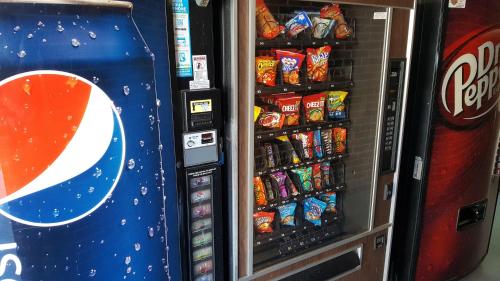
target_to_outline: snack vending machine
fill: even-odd
[[[232,258],[235,265],[231,277],[235,280],[325,280],[335,278],[343,280],[382,280],[386,278],[390,251],[401,147],[402,122],[405,112],[414,16],[414,1],[394,1],[348,0],[340,4],[329,1],[257,0],[242,0],[231,12],[238,15],[237,28],[232,34],[237,38],[237,54],[234,64],[238,64],[237,88],[232,97],[237,100],[238,124],[230,129],[238,133],[237,154],[228,159],[239,166],[233,177],[236,195],[232,196],[232,239]]]
[[[414,79],[410,86],[407,135],[404,141],[404,154],[400,178],[405,187],[398,197],[398,206],[404,206],[397,210],[394,255],[392,262],[394,280],[448,280],[460,278],[472,271],[478,266],[487,253],[491,236],[492,225],[498,193],[499,179],[494,173],[500,127],[498,102],[500,93],[499,63],[500,43],[500,23],[498,17],[500,2],[496,0],[472,1],[421,1],[417,8],[419,13],[415,38],[413,61],[418,62],[413,65],[411,75]]]

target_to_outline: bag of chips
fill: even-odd
[[[326,203],[313,197],[306,199],[303,201],[304,209],[304,218],[310,222],[317,226],[321,226],[321,217],[327,205]]]
[[[299,154],[301,159],[304,161],[311,160],[313,157],[313,132],[304,132],[306,133],[302,133],[292,134],[292,136],[291,136],[294,141],[294,145]]]
[[[278,36],[283,29],[283,26],[280,26],[271,13],[263,0],[256,0],[256,28],[258,37],[269,39],[273,39]]]
[[[303,97],[294,95],[295,96],[281,97],[276,97],[275,101],[275,105],[278,107],[281,112],[285,117],[284,124],[286,126],[294,126],[299,125],[300,113],[300,104]]]
[[[331,177],[331,171],[330,173],[331,166],[330,162],[322,162],[321,165],[321,172],[324,186],[328,188],[329,186],[330,188],[332,184]]]
[[[283,82],[287,84],[298,85],[300,84],[299,75],[301,66],[304,60],[305,55],[288,51],[280,50],[276,50],[276,54],[277,58],[281,64],[281,68],[283,77]]]
[[[307,48],[307,75],[308,79],[312,81],[323,82],[327,80],[328,76],[328,61],[331,49],[331,46],[327,45],[316,49],[312,48]]]
[[[312,21],[313,25],[313,37],[318,39],[322,39],[326,37],[330,32],[335,23],[335,20],[328,19],[324,19],[319,17],[314,17]]]
[[[275,215],[275,212],[258,212],[253,214],[255,230],[259,233],[272,233],[273,231],[273,223]]]
[[[327,204],[327,206],[325,210],[325,212],[330,213],[335,213],[337,212],[336,207],[336,193],[334,192],[327,192],[329,193],[322,194],[320,197],[321,200]]]
[[[331,120],[338,120],[347,119],[346,108],[344,101],[346,97],[348,94],[348,92],[342,91],[328,91],[327,94],[327,105],[328,119]]]
[[[255,65],[256,73],[256,79],[257,83],[263,84],[267,86],[276,86],[276,77],[277,71],[278,61],[272,57],[266,56],[256,57],[256,67]]]
[[[259,116],[262,111],[262,108],[257,106],[254,106],[254,123],[256,122]]]
[[[332,19],[336,21],[335,34],[337,39],[344,39],[352,35],[352,28],[349,27],[346,22],[339,5],[337,4],[331,4],[324,6],[320,11],[320,17],[323,18]]]
[[[274,182],[275,189],[278,189],[280,197],[283,198],[287,198],[288,196],[288,192],[286,186],[286,174],[283,172],[278,172],[270,174],[270,177],[272,181],[273,184]]]
[[[323,149],[326,155],[329,156],[333,155],[332,133],[332,130],[330,129],[324,129],[326,130],[321,130],[321,134]]]
[[[282,128],[284,123],[285,117],[284,115],[278,112],[262,111],[258,120],[258,125],[264,128],[271,129],[280,129]]]
[[[283,164],[296,164],[300,163],[300,159],[296,152],[295,151],[292,144],[289,139],[288,136],[284,135],[284,136],[275,137],[279,142],[280,159],[281,158]]]
[[[293,196],[295,196],[299,194],[299,192],[297,188],[292,180],[287,173],[286,175],[286,179],[285,183],[288,189],[288,193]]]
[[[278,206],[278,210],[280,214],[280,221],[281,225],[288,226],[295,226],[295,212],[297,204],[298,203],[289,203],[289,204]]]
[[[322,188],[322,181],[321,164],[319,163],[312,165],[312,170],[313,176],[314,188],[317,190],[321,190]]]
[[[292,169],[291,171],[298,179],[297,183],[298,182],[299,182],[304,192],[308,192],[312,191],[313,186],[312,181],[312,167],[302,167],[304,168]]]
[[[322,158],[323,158],[324,155],[323,150],[321,138],[321,131],[319,130],[315,130],[313,134],[314,135],[313,138],[314,151],[315,157],[319,159]]]
[[[301,32],[313,26],[306,12],[304,11],[299,11],[296,16],[289,20],[285,25],[285,27],[288,37],[294,37],[298,35]]]
[[[335,152],[338,154],[342,154],[346,152],[346,139],[347,137],[345,128],[333,128],[333,136],[335,143]]]
[[[303,104],[306,123],[320,122],[324,121],[324,112],[326,96],[324,93],[320,93],[316,94],[310,95],[303,97]]]
[[[264,206],[268,204],[266,197],[265,187],[261,177],[254,177],[253,180],[254,190],[255,200],[255,204],[258,206]]]

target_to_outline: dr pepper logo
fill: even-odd
[[[499,99],[500,87],[499,79],[500,67],[499,61],[500,45],[500,26],[495,26],[463,39],[447,48],[444,55],[444,76],[441,84],[439,101],[441,114],[453,125],[464,126],[477,124],[486,114],[496,107]]]

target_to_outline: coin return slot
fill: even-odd
[[[478,223],[484,220],[486,213],[487,200],[485,200],[474,204],[463,207],[459,210],[459,214],[457,224],[457,230],[460,230],[465,227],[471,225]]]
[[[206,133],[202,134],[202,137],[201,142],[202,144],[206,144],[213,143],[214,141],[213,134],[211,133]]]

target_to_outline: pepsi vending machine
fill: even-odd
[[[170,77],[165,13],[166,2],[148,0],[131,2],[99,0],[58,1],[40,0],[0,0],[0,280],[39,280],[52,281],[85,280],[180,280],[181,276],[175,160],[172,153],[174,149]]]
[[[498,116],[499,110],[500,80],[499,76],[500,24],[498,17],[500,2],[496,0],[473,1],[457,0],[437,1],[419,1],[413,59],[415,63],[412,67],[407,125],[400,179],[402,186],[397,204],[396,225],[392,262],[394,280],[442,281],[460,278],[474,270],[487,254],[498,192],[498,176],[493,175],[500,125]]]

